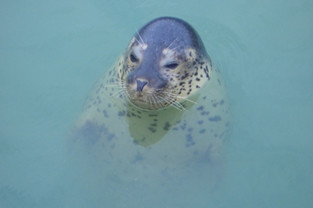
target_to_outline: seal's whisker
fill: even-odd
[[[172,104],[178,107],[183,111],[187,111],[187,109],[180,103],[176,101],[175,102],[174,100]]]
[[[169,104],[174,107],[174,106],[178,108],[182,111],[186,110],[183,105],[175,100],[175,95],[173,94],[167,93],[171,96],[169,97],[168,97],[164,95],[163,96],[164,98],[168,100]]]
[[[172,100],[169,98],[165,96],[161,97],[163,96],[158,96],[158,98],[159,98],[165,102],[169,105],[180,111],[186,110],[185,109],[182,105],[178,103],[173,100]]]
[[[119,81],[115,81],[117,82],[110,81],[112,82],[108,82],[103,85],[109,87],[113,86],[111,87],[117,86],[121,86],[124,84]]]
[[[156,102],[158,105],[158,106],[163,107],[167,105],[169,103],[165,100],[164,99],[165,96],[161,93],[160,94],[156,94],[155,96]],[[164,104],[165,101],[166,104]]]
[[[117,91],[115,91],[115,92],[111,94],[111,97],[115,98],[119,98],[119,96],[123,94],[123,91],[121,90]]]
[[[181,111],[185,111],[186,109],[182,106],[184,105],[182,105],[178,102],[174,100],[170,100],[170,106],[176,107],[175,108],[180,110]]]
[[[118,82],[109,82],[104,85],[108,86],[111,86],[122,85],[122,83],[117,81]]]
[[[144,45],[135,37],[136,42],[141,46]]]
[[[153,108],[153,109],[158,108],[158,106],[154,95],[152,95],[148,97],[149,99],[149,104],[151,104]]]
[[[154,107],[155,107],[154,103],[155,105],[155,102],[152,94],[151,96],[147,96],[147,100],[149,104],[150,104]]]
[[[127,90],[124,90],[124,92],[125,96],[128,101],[131,100],[129,98],[130,96]]]
[[[165,100],[161,99],[163,98],[157,95],[152,96],[154,97],[155,103],[157,106],[162,106],[162,102],[161,104],[160,100],[163,101]]]
[[[183,101],[187,101],[194,104],[196,104],[198,103],[192,100],[182,96],[178,96],[176,92],[176,95],[175,93],[167,92],[169,95],[174,96],[175,96]]]
[[[116,91],[112,94],[112,97],[119,97],[119,96],[124,94],[123,91],[124,93],[124,89],[120,89]]]
[[[125,91],[125,88],[121,87],[115,87],[117,88],[112,88],[112,94],[119,94],[121,92]],[[113,91],[113,89],[114,89],[114,90]]]
[[[181,99],[181,100],[190,102],[191,103],[196,104],[198,103],[190,99],[184,97],[178,96],[176,97],[180,99]]]
[[[150,104],[152,104],[151,98],[152,97],[148,96],[146,97],[146,101]]]
[[[141,45],[144,45],[145,43],[143,39],[138,31],[138,29],[136,32],[138,35],[142,43]]]
[[[157,95],[153,95],[154,100],[154,104],[156,108],[160,108],[165,106],[163,105],[161,101],[160,103],[160,100]]]
[[[177,38],[173,40],[166,49],[169,49],[174,50],[170,48],[175,41],[179,39]]]
[[[104,85],[104,87],[118,88],[124,88],[124,86],[120,85]]]
[[[170,105],[170,106],[175,108],[176,109],[180,111],[184,111],[186,109],[184,107],[177,105],[175,104],[177,103],[172,102]]]
[[[180,46],[176,46],[176,47],[170,49],[173,50],[174,50],[178,48]]]

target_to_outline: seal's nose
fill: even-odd
[[[136,90],[140,92],[142,92],[142,91],[144,87],[148,82],[146,81],[137,79],[136,81],[137,83],[137,89]]]

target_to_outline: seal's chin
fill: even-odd
[[[169,97],[166,93],[162,93],[158,92],[148,93],[132,91],[128,91],[127,96],[131,104],[132,104],[136,107],[143,110],[159,110],[167,107],[171,105],[171,100],[173,100],[173,98]]]
[[[145,110],[158,110],[159,108],[155,106],[153,106],[148,102],[140,100],[135,99],[131,99],[130,102],[135,106],[140,109]]]

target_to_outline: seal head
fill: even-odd
[[[123,86],[127,93],[126,94],[131,103],[137,107],[146,110],[156,110],[161,109],[179,102],[190,95],[182,93],[182,81],[186,79],[195,72],[196,68],[192,67],[196,62],[204,58],[209,59],[202,42],[196,31],[186,22],[177,18],[167,17],[163,17],[154,20],[148,23],[137,32],[130,43],[126,51],[123,70],[120,75],[122,79]]]

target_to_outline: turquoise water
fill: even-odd
[[[313,1],[244,1],[154,1],[98,1],[35,1],[0,2],[0,207],[172,207],[313,207],[313,69]],[[194,26],[201,36],[212,59],[223,73],[231,101],[234,118],[233,130],[225,146],[225,169],[215,190],[208,190],[203,176],[191,183],[184,181],[177,187],[168,185],[159,190],[141,186],[140,182],[132,184],[124,184],[118,180],[108,180],[103,175],[103,168],[99,159],[87,160],[83,154],[70,155],[66,140],[70,128],[81,111],[86,96],[94,83],[115,60],[124,49],[134,32],[151,19],[165,15],[176,16],[184,19]]]

